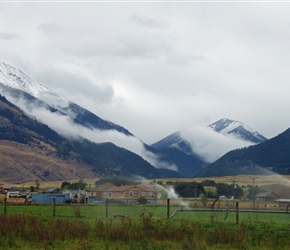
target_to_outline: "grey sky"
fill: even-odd
[[[168,2],[162,3],[142,2],[96,3],[7,3],[1,2],[0,7],[0,60],[5,62],[25,72],[33,79],[60,93],[69,99],[92,111],[99,116],[123,126],[143,141],[150,144],[178,130],[192,126],[205,126],[223,117],[241,121],[270,139],[290,127],[289,107],[290,79],[290,2],[278,3],[268,2],[244,3],[240,2],[222,3],[205,2],[177,3]]]

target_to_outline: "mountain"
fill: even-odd
[[[278,174],[286,175],[290,174],[290,128],[284,132],[273,138],[259,144],[250,146],[246,148],[238,149],[229,152],[210,165],[205,168],[198,173],[195,177],[223,176],[231,176],[245,174],[271,174],[274,172]]]
[[[178,172],[165,169],[156,169],[146,160],[142,159],[140,156],[121,147],[113,144],[108,139],[107,143],[94,143],[94,140],[101,141],[104,139],[97,139],[102,135],[97,131],[103,131],[105,132],[112,131],[111,137],[118,137],[127,139],[142,145],[141,141],[133,136],[128,130],[123,127],[101,118],[75,103],[66,100],[57,93],[42,85],[33,81],[31,78],[21,71],[5,63],[0,63],[0,94],[9,98],[16,105],[28,114],[39,121],[39,113],[48,120],[51,118],[50,125],[55,125],[53,128],[56,134],[61,133],[66,136],[63,150],[66,152],[72,144],[79,155],[84,161],[90,165],[94,165],[93,171],[97,171],[98,175],[109,175],[115,172],[111,169],[117,168],[118,169],[123,168],[123,170],[115,173],[129,176],[143,174],[140,168],[146,165],[143,177],[148,177],[157,178],[163,176],[169,176],[173,177],[180,176]],[[102,170],[100,166],[96,167],[102,163],[104,169]],[[87,132],[86,139],[82,135]],[[58,147],[56,151],[60,151],[62,147]],[[5,140],[14,140],[9,137]],[[141,159],[136,161],[137,156]],[[127,162],[130,158],[132,162]],[[37,115],[34,114],[36,109]],[[90,141],[91,137],[95,138]],[[86,146],[86,150],[82,149]],[[88,155],[93,153],[93,156]],[[136,163],[142,160],[142,162]]]
[[[195,130],[191,128],[176,132],[170,135],[151,145],[153,147],[160,150],[169,149],[169,148],[178,150],[188,155],[191,155],[200,161],[201,166],[208,165],[204,159],[201,154],[196,151],[195,152],[195,148],[198,143],[202,145],[199,147],[205,147],[205,142],[197,142],[197,138],[196,140],[195,137],[199,130]],[[214,131],[226,137],[229,136],[233,139],[245,141],[249,144],[258,143],[268,140],[263,136],[249,127],[240,122],[223,118],[214,123],[207,126],[212,130],[203,129],[202,133],[209,133]],[[196,144],[196,145],[191,145],[191,143]],[[190,138],[193,137],[194,141]],[[211,135],[208,136],[211,137]],[[203,138],[206,139],[206,137]]]
[[[28,116],[19,108],[11,103],[4,97],[0,95],[0,182],[21,183],[39,179],[43,181],[63,180],[108,176],[119,176],[134,177],[141,176],[145,178],[172,177],[180,176],[177,172],[155,168],[139,156],[123,148],[118,147],[111,143],[101,143],[97,144],[83,138],[78,140],[66,139],[51,129],[47,126]]]
[[[23,98],[30,103],[35,103],[39,107],[43,107],[49,109],[53,112],[57,112],[66,116],[70,117],[75,123],[80,124],[89,128],[93,128],[101,130],[115,130],[122,133],[126,135],[132,135],[129,131],[122,127],[109,121],[104,120],[89,111],[74,103],[64,99],[59,94],[40,84],[33,81],[31,78],[21,71],[7,64],[0,62],[0,93],[5,96],[9,94],[15,98]]]
[[[0,63],[0,94],[4,96],[15,105],[40,124],[44,123],[62,139],[62,144],[52,140],[56,151],[65,157],[68,152],[74,152],[96,175],[110,175],[114,174],[127,175],[145,174],[143,177],[192,177],[204,168],[226,152],[238,147],[237,145],[227,147],[224,151],[216,150],[212,144],[209,148],[209,142],[190,140],[188,132],[179,131],[151,145],[147,145],[133,135],[130,131],[123,127],[101,118],[95,114],[73,102],[66,100],[52,90],[34,81],[23,72],[5,63]],[[235,140],[239,141],[248,143],[258,143],[266,139],[240,122],[223,119],[207,127],[211,132],[226,136],[234,136]],[[13,141],[13,138],[2,136],[8,140]],[[41,136],[46,139],[49,133]],[[209,154],[208,150],[212,150],[214,155]],[[16,125],[12,120],[11,124]],[[208,140],[212,140],[209,135]],[[24,139],[21,143],[26,143]]]
[[[151,147],[158,151],[163,157],[161,158],[165,161],[171,161],[175,163],[178,165],[179,172],[181,173],[183,177],[191,177],[206,166],[208,165],[202,158],[193,152],[192,153],[191,145],[187,142],[181,138],[180,132],[176,132],[151,145]],[[174,160],[172,161],[172,157]]]
[[[181,136],[180,132],[176,132],[170,135],[151,145],[153,148],[160,149],[174,148],[189,155],[190,154],[192,154],[192,150],[190,144],[186,141],[181,138]]]
[[[209,125],[209,127],[213,129],[213,130],[222,134],[226,134],[233,135],[244,140],[257,144],[263,142],[267,140],[264,136],[259,133],[251,128],[247,126],[243,123],[238,121],[232,120],[225,118],[223,118],[214,123]]]
[[[115,139],[120,137],[120,135],[114,132],[118,132],[123,135],[131,142],[128,143],[124,143],[124,145],[134,145],[134,143],[140,144],[136,148],[144,147],[145,154],[141,155],[145,160],[150,162],[155,165],[158,169],[161,168],[165,175],[187,177],[192,176],[204,166],[203,162],[190,155],[174,149],[157,149],[143,143],[125,128],[109,121],[104,120],[91,112],[83,108],[77,104],[66,100],[57,93],[44,86],[33,81],[31,78],[21,71],[5,63],[0,63],[0,94],[7,97],[16,105],[23,109],[24,107],[30,115],[35,115],[31,110],[41,108],[47,112],[46,116],[50,116],[52,114],[56,114],[59,118],[56,120],[70,119],[72,123],[79,125],[78,129],[83,132],[82,128],[86,128],[91,131],[95,130],[100,131],[112,131],[114,138],[110,138]],[[90,139],[93,137],[98,137],[98,131],[94,135],[92,132],[86,139]],[[179,172],[173,171],[167,171],[167,169],[175,169]],[[107,142],[115,142],[109,138]],[[56,125],[55,123],[51,128],[55,129]],[[153,155],[153,160],[149,158]],[[82,133],[79,131],[78,135]]]

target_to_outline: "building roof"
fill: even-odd
[[[55,188],[50,188],[45,191],[47,193],[53,192],[57,189]]]
[[[123,185],[125,186],[113,186],[110,188],[104,191],[111,192],[123,192],[133,187],[131,186],[127,186]]]
[[[95,189],[91,190],[92,191],[99,191],[100,192],[105,191],[114,186],[114,184],[109,182],[107,183],[106,183],[102,185],[96,187]]]
[[[78,190],[70,190],[72,189],[68,190],[69,189],[65,190],[61,193],[69,193],[67,192],[74,193],[86,193],[86,190],[82,190],[76,189]]]
[[[140,189],[144,191],[151,192],[157,192],[156,189],[146,186],[131,186],[126,185],[122,186],[114,186],[106,190],[103,191],[112,192],[123,192],[127,190],[132,188],[136,188]]]
[[[141,185],[137,187],[140,187],[138,188],[145,190],[143,191],[156,192],[157,191],[155,187],[155,184],[153,187],[149,186]]]
[[[261,192],[263,193],[259,193],[254,197],[269,197],[269,198],[273,196],[271,195],[274,195],[278,197],[280,197],[278,195],[273,192]]]
[[[278,199],[275,201],[280,202],[290,203],[290,199]]]

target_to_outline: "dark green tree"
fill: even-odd
[[[62,181],[61,188],[62,189],[69,187],[71,184],[70,182],[64,181],[63,183]]]
[[[181,197],[191,197],[200,196],[200,195],[205,193],[205,191],[203,187],[200,183],[196,182],[176,182],[174,186],[174,189],[177,194]]]
[[[243,190],[239,185],[235,184],[236,185],[232,184],[229,185],[225,183],[217,183],[216,185],[217,195],[220,196],[232,197],[233,195],[235,198],[239,198],[243,196],[244,195]]]
[[[256,186],[252,187],[254,186],[250,186],[248,190],[247,198],[252,199],[254,199],[257,194],[261,192],[263,192],[263,191],[260,187]]]

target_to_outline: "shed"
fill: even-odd
[[[280,208],[281,206],[283,208],[284,206],[284,208],[288,206],[290,203],[290,199],[280,199],[276,200],[278,203]]]
[[[278,195],[273,192],[264,192],[262,193],[258,193],[255,197],[256,200],[265,201],[271,201],[276,200],[280,198]]]
[[[65,201],[70,198],[69,195],[70,194],[48,194],[42,193],[44,194],[40,194],[32,195],[32,203],[50,204],[53,204],[54,202],[54,198],[56,204],[65,204]]]

